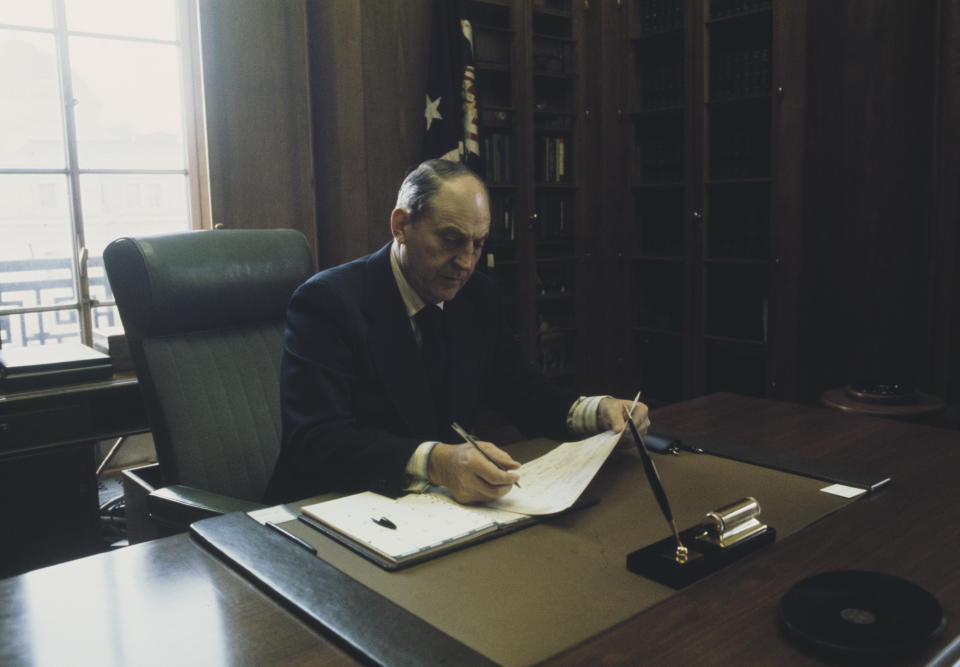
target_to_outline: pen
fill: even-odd
[[[488,460],[492,464],[502,471],[506,471],[507,470],[495,461],[485,452],[481,449],[475,439],[470,435],[457,423],[453,422],[450,427],[468,442]],[[520,487],[519,483],[515,482],[515,486]]]
[[[268,520],[264,525],[277,532],[311,552],[315,556],[317,552],[315,547],[303,539],[297,536],[276,524]]]
[[[624,409],[627,419],[627,423],[635,440],[645,470],[652,489],[663,514],[672,529],[677,545],[674,559],[679,563],[685,563],[688,559],[688,550],[682,543],[663,485],[652,459],[647,451],[644,443],[632,421],[631,414]]]
[[[391,520],[384,516],[383,516],[378,519],[371,517],[371,520],[375,523],[381,526],[391,529],[396,530],[397,526]]]

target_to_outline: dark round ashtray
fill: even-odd
[[[845,386],[844,391],[850,397],[863,402],[891,404],[903,404],[915,402],[919,397],[919,393],[913,386],[900,383],[890,383],[870,381],[858,381]]]

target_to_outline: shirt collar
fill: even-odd
[[[426,304],[409,283],[403,274],[398,262],[397,255],[399,251],[399,242],[394,238],[390,252],[390,260],[391,268],[405,306],[409,318],[414,317]],[[442,301],[436,305],[442,309],[445,305]]]

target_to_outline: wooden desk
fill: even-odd
[[[0,394],[0,505],[5,512],[2,548],[0,552],[0,577],[86,555],[100,550],[95,448],[97,441],[150,430],[135,375],[129,373],[106,380]]]
[[[778,599],[796,581],[822,571],[847,568],[882,571],[909,579],[936,595],[948,618],[946,632],[926,651],[905,664],[922,665],[960,631],[960,573],[955,562],[960,549],[960,489],[954,480],[960,467],[960,437],[954,432],[920,425],[848,415],[836,411],[719,394],[659,409],[652,417],[659,423],[856,468],[889,473],[894,479],[889,486],[730,567],[549,661],[558,664],[755,664],[806,665],[823,664],[789,644],[777,626]],[[333,638],[314,631],[183,534],[0,581],[0,663],[125,663],[147,655],[152,662],[178,664],[260,663],[343,664],[353,660]],[[588,603],[576,613],[590,613]]]

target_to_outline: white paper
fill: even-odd
[[[515,514],[496,512],[488,509],[460,505],[447,496],[436,494],[411,494],[395,500],[369,491],[338,499],[305,506],[303,512],[323,522],[356,541],[397,560],[467,537],[495,530],[502,521],[510,522],[522,519]],[[395,524],[395,529],[376,523],[381,517]]]
[[[247,515],[261,524],[269,522],[275,523],[279,523],[295,519],[296,515],[289,510],[286,506],[282,504],[248,512]]]
[[[820,491],[846,498],[853,498],[865,493],[864,489],[849,486],[840,484],[834,484],[821,489]]]
[[[517,471],[520,476],[520,487],[515,487],[501,499],[488,503],[489,507],[530,515],[550,514],[566,510],[575,503],[617,444],[621,436],[621,432],[607,431],[578,442],[564,443],[542,456],[521,466]]]

